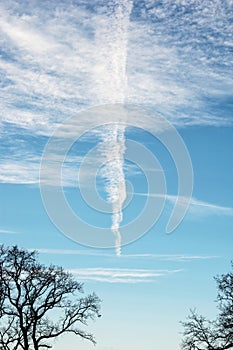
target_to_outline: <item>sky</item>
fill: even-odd
[[[166,0],[162,1],[140,0],[62,0],[52,1],[0,0],[0,43],[1,126],[0,193],[1,197],[0,228],[1,243],[8,245],[16,244],[26,249],[37,249],[42,263],[61,265],[83,283],[86,294],[95,291],[102,300],[102,317],[86,328],[96,336],[96,350],[133,350],[150,349],[179,350],[182,337],[181,323],[193,307],[210,318],[216,317],[216,286],[212,276],[229,271],[232,256],[233,192],[232,182],[233,168],[232,156],[233,138],[233,94],[232,63],[233,0]],[[79,348],[83,350],[94,349],[92,344],[70,336],[65,336],[54,343],[54,350]]]

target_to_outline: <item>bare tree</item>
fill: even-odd
[[[217,299],[219,314],[215,320],[211,321],[200,315],[198,315],[196,311],[191,311],[186,322],[182,322],[184,329],[184,338],[182,344],[182,350],[222,350],[233,349],[233,271],[214,278],[217,283],[218,292]],[[232,263],[232,269],[233,267],[233,261]]]
[[[96,343],[92,335],[79,328],[79,325],[87,325],[89,319],[100,317],[99,312],[99,308],[100,300],[94,293],[85,297],[78,295],[83,292],[81,283],[77,282],[70,273],[65,272],[63,268],[51,265],[47,267],[37,261],[37,255],[36,251],[30,252],[17,247],[7,248],[0,246],[0,350],[35,350],[51,348],[51,340],[55,339],[65,333],[71,333]]]

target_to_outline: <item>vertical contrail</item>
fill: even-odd
[[[126,98],[127,80],[126,70],[128,38],[128,29],[133,2],[133,0],[115,0],[107,2],[106,12],[100,18],[96,30],[97,60],[97,64],[94,70],[96,94],[100,103],[124,103]],[[125,148],[125,126],[118,124],[111,126],[107,126],[102,134],[101,150],[105,158],[106,164],[102,173],[105,180],[105,189],[107,193],[108,199],[112,205],[112,222],[111,229],[115,237],[116,254],[120,256],[121,248],[121,243],[120,224],[122,220],[122,209],[126,196],[125,178],[123,169]]]
[[[106,190],[108,199],[112,205],[112,222],[111,229],[115,237],[115,241],[116,251],[117,255],[120,255],[121,249],[121,243],[120,224],[123,218],[122,213],[122,207],[126,198],[126,191],[124,171],[123,169],[124,163],[125,142],[124,131],[124,127],[116,124],[117,125],[106,127],[105,131],[102,136],[104,139],[101,145],[102,154],[104,155],[105,161],[106,163],[102,171],[102,176],[105,180],[105,190]]]

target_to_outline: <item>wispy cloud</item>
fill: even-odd
[[[181,254],[154,254],[148,253],[126,254],[121,254],[121,259],[132,259],[136,258],[145,259],[151,259],[165,261],[180,261],[180,262],[196,260],[204,260],[220,258],[218,256],[204,255]],[[115,254],[112,253],[102,252],[95,250],[73,250],[61,249],[41,248],[32,248],[29,250],[35,250],[42,254],[61,255],[75,255],[96,256],[100,256],[110,258],[116,258]]]
[[[105,2],[99,2],[89,7],[89,0],[76,3],[59,1],[48,6],[42,1],[23,2],[18,6],[16,0],[11,0],[6,3],[1,3],[0,10],[1,47],[0,60],[1,88],[4,95],[0,102],[3,127],[11,125],[18,128],[12,136],[25,134],[50,136],[56,128],[68,118],[77,115],[78,123],[88,129],[91,120],[87,115],[80,121],[77,112],[84,108],[105,102],[109,103],[125,101],[151,107],[154,112],[159,113],[176,125],[183,127],[191,125],[232,125],[230,98],[233,90],[233,81],[229,73],[231,66],[232,47],[230,36],[232,25],[230,19],[229,2],[222,3],[216,0],[199,2],[191,1],[184,4],[177,2],[172,5],[170,0],[152,4],[146,0],[141,7],[136,0],[123,18],[118,5],[123,6],[126,2]],[[30,158],[20,165],[3,162],[5,169],[1,181],[15,183],[34,183],[37,176]],[[152,114],[145,119],[145,128],[152,129],[156,126]],[[8,149],[5,155],[12,159],[12,146],[1,132]],[[132,124],[136,125],[142,115],[137,115],[131,118]],[[20,144],[14,151],[20,158],[22,151]],[[35,150],[30,149],[32,159],[37,155]],[[26,176],[27,163],[32,176]],[[11,166],[13,175],[9,176]],[[18,176],[16,167],[19,167]]]
[[[163,270],[141,269],[136,269],[114,268],[84,268],[82,269],[69,269],[68,271],[78,276],[79,280],[88,281],[102,282],[113,283],[136,283],[155,282],[157,278],[166,276],[183,271],[181,270]]]
[[[44,144],[53,133],[55,129],[70,117],[76,117],[76,130],[88,130],[91,124],[91,114],[78,114],[82,109],[104,103],[127,103],[150,107],[151,112],[145,119],[145,129],[152,130],[158,127],[153,113],[163,116],[176,126],[183,127],[193,125],[232,126],[231,109],[231,98],[233,90],[233,81],[230,73],[232,66],[232,47],[230,34],[232,30],[230,2],[222,2],[218,0],[197,2],[193,0],[188,2],[172,2],[168,0],[161,2],[144,1],[142,6],[137,2],[123,0],[91,2],[87,1],[74,2],[70,1],[45,2],[37,0],[32,3],[28,1],[22,2],[19,7],[16,0],[11,0],[0,5],[0,28],[2,32],[0,58],[1,87],[3,94],[0,104],[2,115],[2,136],[9,147],[4,150],[4,158],[1,162],[2,172],[0,180],[4,182],[31,184],[38,182],[39,159],[44,148],[40,145],[40,149],[30,149],[30,155],[22,160],[22,147],[17,148],[9,142],[3,130],[11,125],[15,128],[14,136],[20,133],[28,138],[30,134],[43,138]],[[102,137],[105,153],[115,164],[115,168],[105,172],[106,188],[109,199],[113,204],[113,215],[112,230],[116,236],[116,246],[119,254],[121,240],[119,228],[122,217],[122,208],[125,197],[125,182],[123,165],[124,151],[124,131],[117,129],[117,138],[113,154],[108,151],[109,144],[107,135],[103,132]],[[218,212],[231,215],[231,209],[212,206],[200,202],[192,204],[190,212],[195,209],[195,214]],[[123,121],[137,126],[143,115],[136,114]],[[67,166],[64,170],[66,184],[72,185],[71,175],[73,168]],[[69,137],[73,130],[71,125],[62,136]],[[12,160],[12,149],[18,158]],[[116,139],[113,129],[111,142]],[[53,177],[52,170],[48,177],[50,181]],[[118,156],[118,163],[112,158]]]
[[[192,198],[190,202],[189,212],[189,216],[192,217],[199,217],[211,215],[221,215],[232,216],[233,214],[233,208],[218,205],[203,201],[199,200],[195,198]],[[175,204],[176,200],[176,196],[174,196],[168,195],[167,198],[171,203]],[[188,199],[184,198],[183,199],[184,206]],[[182,201],[181,204],[182,206]]]
[[[18,161],[13,162],[5,162],[1,164],[1,168],[0,179],[1,182],[17,184],[34,184],[38,183],[39,175],[38,163],[28,161],[21,162],[23,161]]]
[[[17,234],[17,232],[15,231],[6,229],[0,228],[0,234]]]
[[[123,255],[123,257],[128,258],[145,258],[159,260],[165,261],[182,262],[188,262],[194,260],[206,260],[219,258],[219,256],[203,255],[175,254],[148,254],[144,253],[146,254],[137,254]]]
[[[179,205],[186,205],[189,200],[189,206],[190,204],[188,211],[189,217],[193,217],[194,218],[211,215],[223,215],[232,216],[233,214],[233,208],[229,207],[222,206],[199,200],[193,197],[192,199],[183,197],[180,200]],[[177,196],[173,195],[167,195],[164,195],[167,200],[170,204],[175,205],[175,204],[177,200]],[[146,196],[161,197],[161,195],[149,193],[140,193],[136,192],[138,193],[134,193],[134,195],[141,196]]]
[[[195,216],[195,215],[199,217],[203,215],[203,216],[210,215],[227,215],[232,216],[233,214],[233,208],[229,207],[222,206],[213,204],[208,202],[201,201],[194,198],[192,198],[191,203],[190,209],[189,210],[191,215]]]
[[[228,86],[232,92],[232,80],[227,73],[227,69],[231,66],[230,54],[231,50],[230,41],[225,39],[223,27],[231,27],[227,12],[231,3],[224,3],[215,0],[211,2],[205,1],[201,2],[191,1],[187,3],[164,1],[151,6],[151,2],[145,2],[145,7],[140,10],[140,22],[132,26],[132,37],[138,39],[132,42],[132,54],[129,58],[129,84],[131,101],[136,98],[149,104],[155,103],[162,112],[166,112],[166,116],[176,124],[207,124],[216,125],[229,122],[230,110],[221,113],[221,118],[216,119],[211,104],[215,95],[216,101],[222,98],[224,86]],[[222,63],[218,68],[217,63],[221,57],[223,59]],[[204,83],[198,87],[200,81]]]
[[[229,8],[230,2],[223,3],[216,0],[199,2],[191,1],[184,4],[165,1],[152,4],[148,1],[143,2],[144,6],[139,7],[134,1],[129,25],[125,21],[127,32],[119,33],[120,28],[114,31],[113,9],[108,4],[101,1],[92,6],[88,6],[88,0],[73,4],[68,1],[65,5],[59,1],[48,6],[43,2],[37,1],[32,4],[24,1],[18,8],[14,0],[1,5],[0,25],[2,33],[0,65],[4,95],[1,105],[5,121],[28,128],[37,133],[50,134],[56,125],[86,106],[92,106],[101,102],[122,102],[122,88],[127,78],[126,100],[131,103],[138,103],[152,106],[175,124],[183,126],[196,124],[203,125],[227,125],[231,122],[230,111],[225,108],[220,114],[219,109],[211,108],[232,94],[233,85],[231,77],[228,73],[231,66],[231,45],[230,35],[232,27]],[[123,62],[116,72],[116,60]],[[120,34],[124,35],[120,47],[118,43]],[[104,27],[110,31],[107,36]],[[116,36],[110,39],[110,33]]]

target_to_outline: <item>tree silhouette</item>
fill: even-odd
[[[0,246],[0,350],[35,350],[52,348],[50,341],[65,333],[71,333],[96,343],[92,335],[79,328],[79,325],[87,325],[89,319],[93,319],[99,316],[99,308],[100,300],[94,293],[81,298],[79,294],[83,292],[81,283],[77,282],[70,273],[65,272],[63,268],[51,265],[47,267],[37,261],[37,255],[36,251],[30,252],[17,247],[7,248]]]
[[[214,278],[217,283],[218,292],[217,299],[219,314],[215,320],[211,321],[200,315],[198,315],[196,311],[191,311],[186,322],[182,322],[184,329],[184,339],[182,343],[182,350],[222,350],[233,349],[233,271]],[[233,261],[231,264],[233,269]]]

